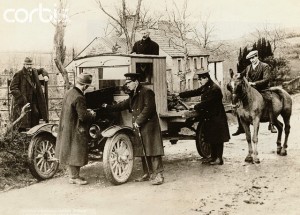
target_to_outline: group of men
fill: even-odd
[[[134,153],[136,157],[141,157],[144,174],[135,180],[136,182],[149,181],[154,185],[159,185],[164,183],[163,166],[162,157],[164,153],[161,130],[157,113],[156,108],[155,94],[152,90],[140,84],[140,73],[127,73],[125,76],[125,85],[128,89],[129,98],[122,102],[114,105],[103,104],[102,109],[110,111],[120,111],[128,109],[132,114],[132,125],[137,138],[140,132],[144,143],[144,153],[141,144],[135,144]],[[55,154],[60,163],[68,166],[69,174],[69,183],[82,185],[87,184],[87,180],[80,176],[80,168],[88,163],[88,152],[87,145],[89,136],[88,132],[90,124],[98,115],[92,110],[87,108],[84,92],[92,84],[92,75],[85,73],[80,73],[77,78],[74,87],[67,92],[64,96],[59,125]],[[223,154],[224,142],[229,141],[230,137],[226,114],[224,108],[222,101],[223,96],[220,87],[211,80],[208,70],[197,70],[198,79],[201,86],[197,89],[179,93],[178,95],[182,98],[197,96],[201,97],[200,101],[194,108],[203,118],[206,122],[204,130],[206,139],[211,145],[211,157],[203,162],[213,165],[224,165]],[[47,108],[43,92],[38,77],[39,73],[43,75],[45,81],[48,81],[48,75],[45,70],[41,69],[37,70],[32,68],[32,60],[26,57],[23,69],[15,74],[11,83],[10,88],[13,98],[14,119],[19,116],[22,108],[25,104],[30,103],[31,112],[22,122],[20,126],[20,130],[37,125],[40,118],[48,122]],[[258,57],[257,50],[248,54],[247,58],[253,63],[248,66],[245,72],[250,84],[259,90],[264,89],[267,85],[269,77],[268,67],[264,64],[258,61]],[[159,45],[150,39],[148,29],[142,32],[143,38],[134,44],[132,53],[139,54],[159,55]],[[135,143],[139,143],[139,139],[136,139]]]

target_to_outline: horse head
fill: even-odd
[[[234,75],[230,83],[231,87],[232,98],[232,102],[233,106],[236,106],[239,101],[244,98],[245,94],[245,85],[246,87],[248,82],[244,76],[238,73],[239,74]]]

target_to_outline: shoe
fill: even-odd
[[[223,165],[224,163],[224,162],[222,158],[218,158],[214,161],[210,162],[210,165]]]
[[[202,163],[205,164],[210,164],[208,163],[212,162],[216,160],[216,158],[208,157],[210,158],[203,159]]]
[[[164,178],[162,174],[163,173],[158,173],[154,179],[152,181],[151,179],[151,184],[154,185],[160,185],[164,183]]]
[[[241,134],[246,132],[243,130],[238,129],[235,133],[232,134],[232,136],[239,136],[237,135]]]
[[[268,129],[269,131],[270,129],[271,133],[277,133],[277,131],[274,126],[273,124],[269,124]]]
[[[150,178],[149,174],[144,174],[143,176],[134,180],[136,182],[140,182],[149,181],[150,179]]]
[[[83,180],[80,178],[74,178],[76,179],[70,178],[69,181],[70,184],[73,184],[84,185],[88,184],[88,182],[84,180]]]

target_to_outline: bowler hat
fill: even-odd
[[[140,73],[127,73],[123,75],[126,77],[126,80],[130,80],[133,81],[140,80],[138,79],[142,76],[141,75]]]
[[[197,69],[196,71],[196,75],[202,76],[200,75],[208,74],[209,72],[209,71],[207,68],[206,70],[202,68],[201,69]]]
[[[247,54],[246,59],[249,59],[253,57],[258,56],[258,51],[256,50],[252,51],[251,52]]]
[[[88,73],[84,72],[82,73],[80,73],[77,77],[77,83],[84,85],[90,85],[92,82],[92,75]]]
[[[32,65],[33,64],[32,59],[31,59],[28,57],[26,57],[24,61],[24,65]]]

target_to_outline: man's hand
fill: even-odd
[[[87,109],[87,110],[94,118],[96,115],[96,113],[91,109]]]
[[[48,82],[49,79],[48,76],[44,76],[44,81],[47,82]]]
[[[133,124],[134,127],[139,128],[140,127],[135,121]]]

